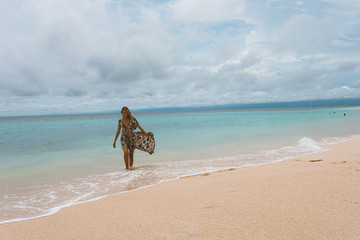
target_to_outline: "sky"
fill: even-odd
[[[226,104],[274,102],[340,98],[360,98],[360,0],[354,0],[206,0],[37,0],[1,0],[0,5],[0,116],[90,112],[118,110],[125,105],[132,109],[166,107],[218,105]]]

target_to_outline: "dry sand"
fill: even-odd
[[[330,151],[307,156],[278,163],[199,175],[162,183],[151,187],[106,198],[94,202],[81,204],[64,209],[53,215],[36,219],[0,225],[0,239],[150,239],[360,239],[360,138],[332,146]]]

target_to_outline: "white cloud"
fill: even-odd
[[[243,15],[245,8],[245,0],[224,0],[220,1],[212,0],[199,0],[195,1],[191,0],[179,0],[172,3],[172,8],[174,15],[175,19],[181,22],[190,23],[203,23],[207,24],[218,23],[229,21],[239,20],[243,20]]]
[[[22,6],[22,15],[27,16],[23,21],[29,21],[30,25],[34,26],[34,30],[30,32],[20,30],[15,34],[6,34],[3,38],[7,44],[6,48],[9,54],[0,56],[2,62],[6,64],[9,71],[3,73],[2,80],[9,83],[12,78],[19,78],[19,74],[23,73],[27,76],[32,76],[38,83],[46,82],[51,91],[55,91],[68,88],[69,84],[77,83],[78,87],[86,83],[86,90],[91,90],[92,85],[96,85],[105,82],[117,82],[136,81],[144,77],[153,77],[162,75],[168,66],[173,62],[177,55],[169,54],[173,51],[174,43],[170,36],[163,28],[161,22],[145,11],[142,16],[144,20],[140,23],[135,23],[129,18],[124,18],[117,22],[111,22],[106,13],[106,2],[100,1],[94,1],[92,5],[88,7],[89,1],[77,1],[74,5],[66,1],[57,1],[54,6],[47,1],[35,1],[33,5],[27,2]],[[33,81],[25,79],[26,83]]]
[[[278,48],[282,50],[288,50],[298,52],[303,54],[306,53],[315,53],[320,52],[329,47],[329,46],[337,35],[337,25],[333,18],[319,18],[315,16],[305,14],[293,15],[288,21],[283,24],[279,36],[278,44],[279,44]]]
[[[360,79],[357,79],[353,81],[348,85],[351,87],[356,89],[360,89]]]
[[[347,23],[351,22],[354,23],[354,22],[358,22],[358,19],[360,11],[360,2],[357,0],[324,0],[322,1],[327,2],[333,4],[333,7],[327,10],[329,14],[330,15],[335,16],[338,20],[342,22],[343,22],[345,18]],[[343,27],[347,27],[349,26],[345,26]]]
[[[349,1],[342,7],[334,8],[341,3],[333,0],[326,9],[310,9],[312,5],[301,1],[268,1],[268,7],[264,8],[264,2],[243,0],[207,1],[174,0],[169,2],[94,0],[54,0],[16,0],[0,2],[0,30],[2,38],[2,50],[0,54],[0,115],[98,111],[115,109],[124,104],[132,108],[199,105],[252,102],[302,100],[306,99],[357,96],[359,87],[358,30],[359,15],[346,15],[346,10],[353,6],[356,10],[356,3]],[[308,11],[302,15],[296,8],[300,6]],[[286,11],[280,6],[286,6],[292,11]],[[346,17],[337,20],[341,14]]]
[[[333,98],[341,98],[345,96],[348,98],[358,98],[360,95],[360,89],[352,88],[351,88],[348,86],[343,86],[341,87],[333,88],[327,91],[327,96]]]
[[[340,62],[338,65],[337,70],[340,72],[352,72],[358,70],[356,69],[360,69],[360,63],[358,62]]]
[[[332,43],[332,45],[340,47],[348,47],[355,46],[353,45],[355,44],[348,41],[340,40],[336,39],[338,40],[333,40]]]

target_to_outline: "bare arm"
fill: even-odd
[[[116,142],[118,137],[120,133],[121,128],[121,124],[119,123],[118,122],[118,126],[114,141],[113,146],[115,149],[116,147]]]
[[[151,135],[151,132],[147,132],[142,128],[138,122],[137,121],[137,126],[141,131],[143,133],[148,136]]]

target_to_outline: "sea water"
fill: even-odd
[[[160,182],[200,173],[277,162],[292,157],[323,151],[329,145],[360,136],[360,108],[307,108],[283,109],[188,111],[133,113],[141,126],[147,131],[153,132],[156,140],[156,148],[153,156],[137,150],[135,154],[134,170],[128,172],[124,168],[123,153],[118,139],[116,150],[112,146],[120,114],[102,114],[16,117],[0,117],[0,223],[16,221],[48,215],[56,212],[61,208],[152,185]]]

